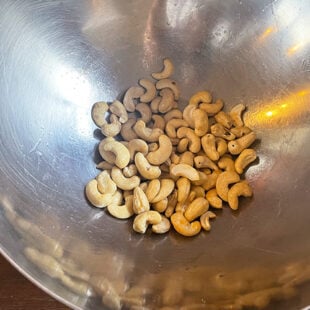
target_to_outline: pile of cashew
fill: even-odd
[[[126,91],[122,104],[118,99],[111,104],[99,102],[92,107],[92,118],[105,137],[99,144],[99,152],[103,161],[96,166],[103,171],[86,185],[86,196],[92,205],[99,208],[106,208],[111,215],[119,219],[126,219],[134,216],[133,229],[139,233],[145,233],[150,225],[154,233],[160,234],[168,232],[172,225],[177,233],[186,236],[195,236],[202,230],[210,231],[211,226],[210,220],[216,218],[216,209],[222,209],[226,201],[232,210],[237,210],[239,205],[239,197],[252,197],[252,190],[249,184],[244,178],[244,172],[257,157],[255,150],[249,148],[256,139],[256,134],[244,125],[242,114],[246,107],[240,103],[227,112],[223,111],[224,104],[222,100],[213,101],[212,95],[207,91],[200,91],[194,94],[183,111],[178,108],[178,101],[180,97],[180,90],[176,82],[170,78],[175,68],[170,59],[166,58],[161,72],[153,73],[152,76],[156,81],[146,78],[139,80],[139,85],[131,87]]]

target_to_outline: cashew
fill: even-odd
[[[209,122],[207,113],[203,110],[201,109],[197,109],[193,111],[194,127],[195,134],[199,137],[201,137],[205,135],[208,131],[209,127]]]
[[[207,104],[212,102],[212,97],[210,93],[211,92],[205,91],[199,91],[192,96],[189,101],[189,105],[193,105],[197,108],[200,103],[207,103]]]
[[[187,151],[183,153],[182,153],[179,158],[179,164],[186,164],[190,166],[193,166],[194,164],[194,154],[188,151]]]
[[[218,177],[216,183],[216,190],[218,194],[218,195],[222,200],[227,201],[228,199],[228,194],[229,188],[228,186],[233,183],[236,183],[240,181],[240,177],[236,172],[232,171],[224,171],[226,172],[222,172]]]
[[[219,123],[217,123],[211,126],[211,132],[214,136],[224,138],[222,139],[228,140],[230,141],[235,139],[235,135],[233,134],[221,124]]]
[[[203,187],[201,186],[195,185],[191,187],[191,189],[194,193],[195,191],[195,197],[205,197],[205,191]]]
[[[180,202],[184,202],[187,198],[190,192],[191,188],[191,184],[189,180],[189,179],[182,177],[176,181],[176,185],[178,189],[177,196],[177,201]]]
[[[220,209],[222,208],[222,201],[218,196],[216,189],[212,189],[208,191],[206,195],[206,199],[207,199],[209,203],[213,208]]]
[[[135,160],[134,159],[136,152],[140,152],[144,155],[146,155],[148,152],[148,147],[147,143],[144,140],[140,139],[131,139],[128,144],[128,148],[130,155],[130,159],[133,160]]]
[[[241,174],[243,173],[245,168],[257,158],[257,156],[255,150],[251,149],[244,149],[240,154],[236,160],[235,163],[235,168],[237,173]]]
[[[155,143],[150,143],[148,146],[148,151],[151,152],[158,150],[159,146],[158,144],[154,142]]]
[[[153,113],[158,113],[159,111],[159,105],[162,99],[162,97],[158,96],[154,98],[151,103],[150,106]]]
[[[112,137],[108,137],[104,139],[99,143],[99,145],[98,150],[102,158],[107,162],[111,164],[114,164],[116,159],[115,153],[108,151],[105,150],[105,145],[115,142],[114,138]]]
[[[145,193],[148,185],[147,182],[144,182],[140,183],[139,187],[140,187]]]
[[[199,180],[199,175],[198,171],[191,166],[186,164],[179,164],[175,165],[171,165],[170,172],[171,175],[175,177],[185,177],[189,179],[190,181],[194,181]]]
[[[174,189],[175,185],[174,181],[170,179],[161,179],[160,182],[160,189],[156,196],[151,200],[150,201],[151,203],[155,203],[169,196]]]
[[[217,179],[221,172],[214,170],[212,174],[208,175],[207,179],[202,185],[203,188],[208,191],[209,190],[215,187],[216,185],[216,183]]]
[[[216,148],[216,140],[213,134],[205,134],[201,139],[201,144],[203,149],[206,154],[212,161],[216,161],[218,160],[220,156],[219,153]]]
[[[158,224],[161,222],[162,218],[159,212],[151,210],[152,211],[147,211],[137,215],[134,220],[133,225],[133,230],[137,232],[143,234],[145,233],[147,229],[149,224],[154,225]]]
[[[214,116],[214,117],[217,123],[220,123],[222,125],[226,128],[231,128],[233,124],[233,122],[229,114],[225,113],[224,111],[221,111]]]
[[[106,114],[109,108],[108,104],[105,102],[98,102],[93,105],[91,113],[94,123],[100,128],[105,122],[105,120]]]
[[[149,179],[155,179],[159,177],[161,173],[161,171],[159,167],[150,165],[150,164],[143,154],[140,152],[138,152],[135,156],[135,164],[139,172],[144,178]]]
[[[173,151],[170,157],[172,165],[173,164],[178,164],[180,160],[180,157],[174,152]]]
[[[133,190],[124,190],[123,193],[122,197],[125,199],[126,199],[126,197],[133,195]],[[140,186],[141,189],[141,184],[142,184],[144,183],[140,183],[139,187]]]
[[[133,192],[133,210],[135,214],[139,214],[150,210],[150,205],[146,195],[143,190],[139,187],[136,187]]]
[[[242,127],[234,127],[230,129],[231,133],[232,133],[238,138],[239,138],[250,133],[251,131],[251,129],[245,126],[240,126]]]
[[[211,230],[210,219],[216,218],[216,214],[211,211],[207,211],[207,212],[202,215],[201,214],[200,221],[202,227],[205,231],[209,231]]]
[[[128,119],[128,121],[124,124],[122,126],[121,131],[121,135],[125,141],[130,141],[134,139],[138,138],[138,136],[133,129],[134,124],[136,123],[136,119],[134,118],[130,119]]]
[[[165,88],[169,88],[173,92],[175,100],[178,100],[179,98],[180,92],[176,82],[173,80],[166,78],[168,79],[163,79],[159,80],[156,84],[156,88],[159,90],[161,90]]]
[[[194,118],[193,117],[193,113],[196,109],[197,108],[193,105],[188,105],[184,108],[183,113],[183,118],[188,124],[190,128],[195,128]]]
[[[171,138],[176,138],[177,136],[177,134],[176,129],[177,129],[181,127],[188,127],[188,123],[184,120],[182,119],[178,119],[174,118],[167,122],[165,129],[167,135]]]
[[[96,166],[97,169],[106,170],[111,170],[114,165],[114,164],[109,163],[105,161],[103,161],[98,164]]]
[[[247,107],[243,104],[239,104],[235,106],[234,106],[229,113],[230,116],[232,120],[234,126],[236,127],[240,127],[244,125],[243,122],[242,117],[242,113],[246,108]]]
[[[213,170],[219,170],[218,166],[211,160],[206,156],[196,156],[194,159],[195,167],[199,169],[202,168],[209,168]]]
[[[110,119],[110,123],[108,123],[105,119],[101,128],[101,133],[107,137],[113,137],[119,134],[121,130],[121,124],[119,121],[117,116],[113,114],[111,114]]]
[[[133,195],[132,195],[125,197],[125,203],[124,205],[120,205],[114,204],[108,205],[107,209],[110,214],[116,218],[121,219],[127,219],[134,215],[133,206]]]
[[[176,231],[182,235],[185,236],[189,237],[197,235],[201,230],[201,225],[199,221],[195,221],[191,223],[189,222],[181,212],[177,212],[172,215],[170,219],[173,226]]]
[[[85,192],[86,196],[91,204],[96,207],[99,208],[103,208],[110,204],[110,203],[112,199],[112,195],[111,193],[103,194],[98,190],[98,184],[97,180],[94,179],[89,182],[88,183],[85,188]]]
[[[156,94],[156,88],[152,81],[151,81],[147,79],[141,79],[140,78],[139,83],[144,89],[145,87],[146,92],[141,96],[140,97],[140,101],[144,103],[150,102],[155,98]]]
[[[111,152],[114,154],[115,154],[115,165],[122,169],[123,168],[127,166],[130,160],[130,154],[128,149],[121,143],[117,141],[112,141],[108,143],[106,143],[103,147],[104,151]]]
[[[201,144],[200,139],[195,133],[192,129],[185,127],[180,127],[177,131],[177,137],[180,138],[187,138],[189,141],[189,150],[193,153],[197,153],[199,152],[201,148]]]
[[[229,142],[228,144],[228,148],[229,152],[233,155],[237,155],[241,153],[244,149],[248,148],[256,139],[256,134],[253,132],[250,133],[242,137],[235,140]]]
[[[177,146],[180,140],[179,138],[170,138],[171,141],[173,146]]]
[[[199,217],[203,214],[208,211],[209,207],[209,204],[207,200],[203,197],[198,197],[189,204],[189,205],[186,209],[184,215],[186,219],[190,222]]]
[[[136,111],[138,111],[141,116],[141,118],[137,118],[142,120],[146,123],[150,122],[150,121],[152,117],[152,113],[151,109],[149,105],[145,103],[138,103],[136,106]]]
[[[177,150],[179,153],[183,153],[187,150],[189,142],[190,141],[186,138],[183,138],[183,140],[182,138],[177,146]]]
[[[153,116],[152,114],[152,119],[154,123],[153,124],[152,128],[158,128],[162,130],[163,132],[165,128],[165,121],[163,117],[159,115],[154,114]]]
[[[168,160],[172,152],[172,144],[168,136],[164,135],[160,135],[162,136],[159,136],[159,148],[155,151],[148,153],[146,157],[150,164],[157,165],[159,165],[163,163]]]
[[[130,165],[124,168],[123,169],[123,175],[128,178],[132,177],[133,176],[137,175],[137,169],[135,165],[134,164],[130,164]]]
[[[247,181],[241,181],[241,182],[234,184],[228,192],[227,200],[229,205],[231,209],[236,210],[238,209],[238,197],[242,196],[247,197],[251,197],[253,193],[252,194],[252,190]]]
[[[164,62],[164,67],[162,71],[157,73],[152,73],[152,77],[157,80],[165,79],[170,77],[173,74],[174,68],[173,64],[169,58],[165,58],[163,62]]]
[[[153,224],[152,227],[152,232],[159,234],[163,234],[169,231],[171,226],[170,222],[165,216],[161,215],[161,222],[157,224]]]
[[[112,180],[116,183],[117,187],[123,190],[131,190],[140,185],[140,178],[137,176],[133,176],[129,178],[124,177],[122,170],[116,167],[113,167],[111,173]]]
[[[203,103],[199,105],[199,108],[203,110],[209,114],[207,115],[213,115],[218,113],[223,107],[223,101],[221,99],[217,99],[215,103]]]
[[[235,163],[233,159],[232,159],[230,155],[227,154],[220,158],[220,160],[218,162],[218,167],[222,169],[222,170],[229,171],[236,171],[235,168]]]
[[[220,157],[227,153],[228,148],[226,140],[222,138],[218,137],[216,137],[215,140],[216,145],[216,149]]]
[[[123,198],[126,198],[124,197],[123,196],[122,190],[118,189],[112,196],[112,199],[110,203],[111,204],[121,205],[122,201],[123,203]]]
[[[178,109],[172,109],[172,110],[168,112],[163,116],[166,123],[172,119],[176,118],[177,119],[182,119],[183,117],[183,112]]]
[[[168,173],[170,171],[170,167],[166,162],[164,163],[159,166],[162,172]]]
[[[199,180],[195,181],[192,181],[192,184],[196,186],[200,186],[204,184],[208,179],[208,178],[207,174],[203,172],[198,170],[199,176]]]
[[[168,205],[168,198],[164,198],[164,199],[152,204],[152,208],[156,211],[160,213],[164,212],[166,209]]]
[[[177,202],[177,190],[175,189],[168,197],[168,203],[167,207],[165,211],[165,216],[168,218],[172,217],[171,216],[174,212]]]
[[[134,112],[135,110],[135,101],[133,100],[140,98],[144,93],[144,89],[141,87],[130,87],[126,92],[123,101],[123,103],[125,107],[128,112]]]
[[[108,172],[107,171],[103,171],[96,177],[98,190],[103,194],[108,194],[108,193],[113,195],[116,192],[117,188],[116,184],[115,183],[111,178]]]
[[[152,129],[147,127],[146,126],[145,122],[141,120],[138,120],[134,126],[133,128],[137,135],[144,140],[148,142],[157,142],[159,138],[159,136],[163,134],[163,132],[161,129],[157,128]]]
[[[174,107],[174,95],[173,91],[169,88],[165,88],[160,91],[160,95],[162,98],[159,104],[158,109],[160,113],[166,113],[173,109]]]
[[[109,108],[111,112],[112,113],[119,117],[119,119],[120,123],[124,124],[125,123],[128,121],[128,115],[126,110],[124,106],[120,101],[116,100],[109,106]]]

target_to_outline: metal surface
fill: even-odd
[[[98,298],[80,296],[39,270],[24,255],[24,247],[34,247],[53,256],[55,244],[60,244],[64,249],[64,256],[72,258],[80,269],[91,275],[102,275],[116,287],[124,285],[128,288],[141,288],[140,296],[151,309],[175,299],[169,304],[198,305],[207,309],[206,304],[217,302],[215,296],[226,297],[225,289],[212,280],[220,274],[233,274],[241,281],[250,275],[241,270],[247,266],[255,279],[263,265],[265,279],[276,279],[275,270],[289,263],[309,258],[310,202],[310,53],[310,4],[309,0],[216,1],[172,1],[30,0],[2,0],[0,8],[0,89],[0,206],[0,234],[1,250],[16,266],[47,291],[76,308],[93,309],[102,307]],[[181,85],[181,102],[185,102],[194,91],[208,88],[216,96],[224,99],[228,108],[239,102],[247,103],[246,123],[256,131],[260,139],[256,146],[260,161],[248,170],[247,175],[254,189],[254,199],[243,202],[240,214],[233,213],[226,209],[220,214],[209,234],[200,234],[197,238],[183,239],[172,232],[165,236],[139,235],[132,233],[131,221],[118,221],[108,216],[104,211],[91,208],[85,200],[83,190],[87,181],[95,176],[96,146],[100,138],[96,133],[90,115],[91,105],[98,100],[112,101],[138,80],[161,67],[162,57],[172,57],[176,67],[175,78]],[[287,303],[285,309],[295,309],[309,305],[310,286],[298,289],[302,294]],[[167,297],[167,278],[176,279],[181,297]],[[197,288],[194,283],[209,283],[212,288],[201,285]]]

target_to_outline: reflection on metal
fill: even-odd
[[[262,43],[264,41],[272,34],[276,32],[276,28],[274,26],[270,26],[265,29],[267,30],[264,30],[262,34],[258,37],[258,41]]]
[[[301,42],[302,43],[298,43],[294,45],[287,50],[287,55],[290,56],[294,55],[296,53],[300,50],[305,46],[305,43]]]

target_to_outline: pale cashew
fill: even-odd
[[[109,108],[108,104],[105,102],[98,102],[93,105],[91,113],[94,123],[100,128],[105,122],[106,114]]]
[[[229,152],[233,155],[237,155],[241,153],[244,149],[248,148],[256,139],[256,134],[253,132],[250,133],[242,137],[235,140],[229,142],[228,144],[228,148]]]
[[[189,150],[193,153],[197,153],[199,152],[201,148],[201,144],[200,139],[195,133],[192,129],[185,127],[180,127],[177,131],[177,137],[180,138],[187,138],[189,141]]]
[[[159,136],[163,134],[163,132],[161,129],[157,128],[152,129],[147,127],[146,126],[145,122],[141,120],[138,120],[134,126],[133,128],[137,135],[144,140],[148,142],[157,142],[159,138]]]
[[[199,174],[197,170],[191,166],[186,164],[179,164],[175,165],[171,165],[170,170],[170,174],[174,177],[185,177],[189,179],[191,181],[195,181],[199,180]]]
[[[152,113],[151,109],[149,105],[145,103],[138,103],[136,106],[136,111],[138,111],[141,116],[141,118],[137,118],[142,120],[146,123],[148,123],[152,118]]]
[[[162,97],[158,96],[154,98],[151,103],[150,106],[153,113],[158,113],[159,111],[159,105],[162,99]]]
[[[203,187],[202,186],[194,185],[191,187],[191,189],[194,193],[195,191],[195,197],[205,197],[205,191]]]
[[[203,197],[198,197],[189,204],[184,213],[185,218],[190,222],[191,222],[202,215],[203,214],[208,211],[209,207],[209,204],[207,200]]]
[[[135,156],[135,163],[137,168],[139,172],[144,178],[149,179],[155,179],[159,177],[161,173],[161,171],[159,167],[150,165],[150,164],[143,154],[140,152],[138,152]]]
[[[161,222],[162,218],[159,212],[151,210],[152,211],[147,211],[137,215],[134,220],[133,224],[133,228],[136,232],[144,234],[145,233],[147,229],[149,224],[154,225],[158,224]]]
[[[123,201],[123,195],[122,190],[119,190],[119,189],[112,195],[112,199],[110,203],[110,204],[121,205],[121,204]]]
[[[182,138],[177,146],[177,150],[179,153],[183,153],[187,150],[189,142],[190,141],[186,138],[183,138],[183,140]]]
[[[157,80],[156,87],[159,90],[161,90],[165,88],[169,88],[173,92],[175,100],[177,100],[179,99],[180,91],[178,87],[176,82],[174,80],[168,79],[162,79],[158,81]]]
[[[152,116],[153,124],[152,128],[158,128],[164,131],[165,127],[165,121],[163,117],[159,115],[155,114],[153,115]]]
[[[235,163],[235,168],[237,173],[241,174],[243,173],[245,168],[257,158],[257,156],[255,150],[251,149],[244,149],[240,154],[236,160]]]
[[[167,135],[171,138],[175,138],[177,137],[177,133],[176,130],[181,127],[188,127],[188,123],[184,120],[182,119],[178,119],[174,118],[172,119],[166,123],[166,125],[165,130]]]
[[[157,80],[159,80],[163,79],[168,78],[173,74],[174,68],[173,64],[169,58],[165,58],[163,62],[164,66],[163,70],[160,72],[156,73],[152,73],[152,77]]]
[[[148,185],[147,182],[144,182],[140,183],[139,187],[140,187],[145,193]]]
[[[102,134],[106,136],[107,137],[113,137],[119,134],[121,130],[121,124],[119,121],[117,116],[113,114],[111,114],[110,119],[110,123],[108,123],[105,119],[101,129]]]
[[[221,111],[214,116],[214,117],[217,123],[219,123],[224,126],[224,127],[229,129],[230,128],[232,127],[233,123],[232,119],[229,114],[228,114],[223,111]]]
[[[131,139],[128,144],[128,148],[130,155],[130,159],[133,160],[134,160],[135,155],[137,152],[141,152],[144,156],[145,155],[148,153],[148,146],[146,142],[144,140],[140,139]]]
[[[218,195],[222,200],[226,201],[228,200],[228,196],[229,186],[231,184],[236,183],[240,181],[240,177],[236,172],[232,171],[224,171],[226,172],[222,172],[218,177],[216,183],[216,190],[218,194]]]
[[[104,150],[108,152],[113,152],[111,153],[115,154],[115,165],[122,169],[123,168],[127,166],[130,160],[130,154],[128,149],[121,143],[117,141],[111,141],[110,143],[106,143],[103,148],[104,148]]]
[[[130,118],[126,123],[122,125],[121,131],[121,135],[125,141],[130,141],[134,139],[138,138],[138,136],[133,129],[134,124],[136,123],[136,119],[134,118]]]
[[[227,200],[229,205],[231,209],[236,210],[238,209],[238,205],[239,203],[238,199],[240,196],[247,197],[251,197],[253,193],[251,188],[247,181],[241,181],[241,182],[234,184],[228,192],[228,198]]]
[[[189,105],[193,105],[197,108],[200,103],[206,103],[208,104],[212,102],[212,95],[207,91],[199,91],[192,96],[189,101]]]
[[[165,216],[168,218],[172,217],[171,216],[174,212],[177,202],[177,190],[175,189],[168,197],[168,205],[165,211]]]
[[[153,82],[147,79],[141,79],[140,78],[139,83],[144,89],[145,87],[146,92],[141,96],[140,97],[140,101],[145,103],[150,102],[155,98],[156,94],[156,88]]]
[[[202,215],[201,214],[200,221],[201,225],[204,230],[206,231],[210,231],[211,229],[210,219],[216,218],[216,214],[211,211],[207,211],[207,212]]]
[[[230,116],[232,120],[234,126],[236,127],[240,127],[244,125],[243,122],[242,117],[242,113],[246,108],[247,107],[243,104],[239,104],[235,106],[234,106],[229,113]]]
[[[199,108],[207,112],[209,114],[207,115],[212,115],[216,114],[222,109],[224,104],[222,100],[221,99],[217,99],[215,103],[203,103],[199,105]]]
[[[251,129],[245,126],[240,126],[242,127],[234,127],[230,129],[231,133],[232,133],[238,138],[239,138],[250,133],[251,131]]]
[[[160,182],[160,189],[156,196],[151,200],[150,201],[151,203],[155,203],[167,197],[171,194],[174,189],[175,185],[174,181],[170,179],[161,179]]]
[[[121,219],[127,219],[134,215],[133,206],[133,195],[130,195],[125,198],[125,203],[124,205],[120,205],[114,204],[108,205],[107,209],[110,214],[116,218]]]
[[[235,139],[235,135],[233,134],[221,124],[219,123],[217,123],[211,126],[211,132],[214,136],[224,138],[222,139],[228,140],[230,141]]]
[[[135,214],[139,214],[150,210],[150,205],[146,195],[144,191],[139,187],[139,186],[135,188],[133,192],[133,210]]]
[[[116,183],[117,187],[123,190],[131,190],[140,185],[140,178],[137,176],[133,176],[129,178],[127,178],[123,175],[122,170],[116,167],[113,167],[111,173],[112,180]]]
[[[160,213],[165,212],[166,208],[167,210],[168,202],[168,198],[165,198],[157,202],[152,204],[152,208],[156,211]]]
[[[216,148],[216,140],[213,134],[205,134],[201,139],[201,144],[203,149],[206,154],[212,161],[216,161],[219,159],[220,155]]]
[[[175,152],[174,152],[173,151],[170,157],[171,161],[171,164],[178,164],[180,160],[179,154],[178,156]]]
[[[172,109],[172,110],[168,112],[163,116],[166,123],[172,119],[176,118],[177,119],[182,119],[183,117],[183,112],[178,109]]]
[[[158,150],[159,146],[157,143],[153,142],[152,144],[151,142],[148,146],[148,152],[152,152]]]
[[[128,178],[132,177],[133,176],[137,175],[137,169],[135,165],[134,164],[130,164],[130,165],[124,168],[123,169],[123,175]]]
[[[115,161],[116,157],[114,153],[109,151],[106,151],[105,149],[105,145],[115,142],[115,141],[113,137],[108,137],[104,139],[99,143],[99,145],[98,150],[102,158],[107,162],[111,164],[115,164]]]
[[[216,137],[215,140],[216,145],[216,149],[220,157],[227,153],[228,148],[226,140],[222,138],[218,137]]]
[[[117,188],[116,184],[115,183],[111,178],[108,172],[106,171],[102,171],[96,178],[98,184],[97,185],[99,191],[103,194],[108,194],[108,193],[113,195],[116,192]]]
[[[186,164],[193,167],[194,163],[194,154],[191,152],[187,151],[183,153],[179,156],[179,164]]]
[[[236,171],[235,168],[235,163],[233,159],[232,159],[230,155],[227,154],[220,158],[220,160],[218,162],[218,167],[222,169],[222,170],[229,171]]]
[[[112,113],[119,117],[119,119],[120,123],[124,124],[125,123],[128,121],[128,115],[126,110],[124,106],[120,101],[116,100],[109,106],[109,108],[111,112]]]
[[[184,202],[188,197],[191,189],[191,185],[190,180],[184,177],[180,177],[176,182],[176,186],[178,190],[177,195],[177,201],[180,202]]]
[[[152,228],[152,232],[159,234],[163,234],[169,231],[171,226],[171,224],[170,222],[165,216],[161,215],[161,222],[157,224],[154,225],[153,223]]]
[[[91,204],[96,207],[99,208],[103,208],[110,204],[110,203],[112,199],[112,195],[111,193],[103,194],[99,191],[98,187],[98,183],[97,180],[94,179],[89,182],[88,183],[85,188],[85,192],[86,196]]]
[[[216,171],[215,169],[212,174],[208,175],[207,179],[202,185],[203,188],[208,191],[209,190],[215,187],[216,186],[216,182],[218,177],[221,173],[221,171]]]
[[[196,186],[200,186],[204,184],[208,179],[208,178],[207,174],[202,171],[199,171],[198,169],[199,176],[199,180],[195,181],[192,181],[192,184]]]
[[[173,91],[169,88],[165,88],[160,91],[160,95],[162,98],[159,104],[158,109],[160,113],[166,113],[173,109],[174,107],[174,95]]]
[[[213,170],[219,170],[218,166],[210,159],[206,156],[203,156],[199,155],[201,156],[196,156],[194,159],[195,167],[199,169],[204,168],[209,168]]]
[[[206,199],[207,199],[209,203],[213,208],[220,209],[222,208],[222,201],[218,196],[216,189],[210,189],[206,194]]]
[[[177,212],[172,215],[170,219],[173,226],[176,231],[181,235],[189,237],[197,235],[201,230],[201,225],[199,221],[195,221],[191,223],[189,222],[181,212]]]
[[[123,101],[123,103],[125,107],[128,112],[134,112],[135,110],[135,101],[133,100],[140,98],[144,93],[144,89],[141,87],[130,87],[126,92]]]
[[[150,164],[157,165],[159,165],[163,163],[168,160],[171,155],[172,151],[172,144],[168,136],[164,135],[160,135],[162,136],[159,136],[159,148],[155,151],[148,153],[146,157]]]
[[[196,109],[197,108],[193,105],[188,105],[184,108],[183,113],[183,119],[187,122],[189,127],[193,129],[194,127],[195,129],[195,125],[193,117],[193,113]]]
[[[105,170],[111,170],[114,165],[114,164],[109,163],[105,161],[101,161],[100,163],[96,165],[97,170],[98,169]]]
[[[208,114],[203,110],[201,109],[197,109],[193,111],[194,127],[195,134],[199,137],[201,137],[205,135],[208,132],[209,126]]]

